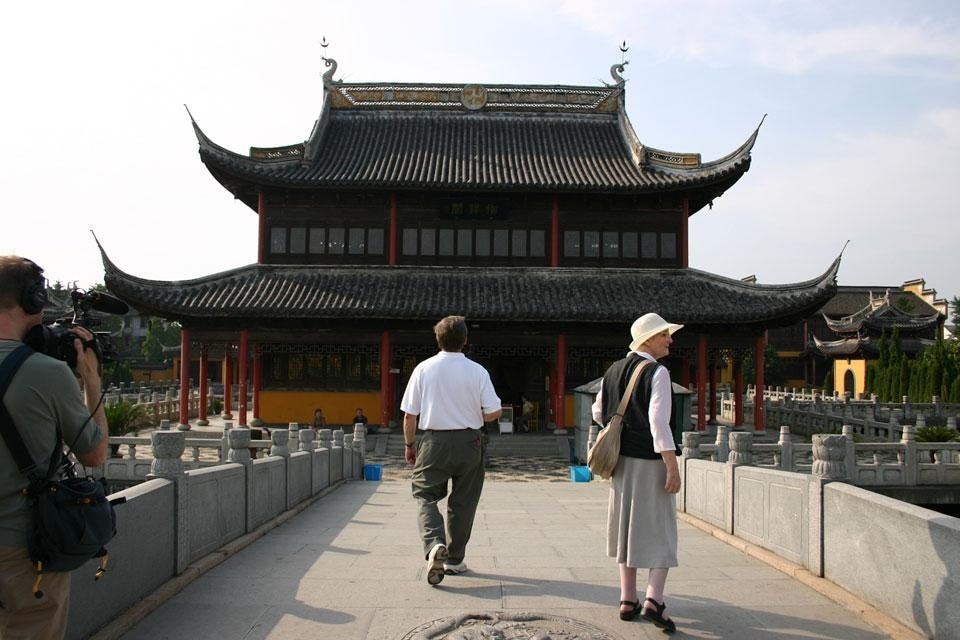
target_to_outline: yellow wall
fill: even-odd
[[[834,389],[839,392],[851,391],[854,398],[856,398],[865,391],[866,366],[868,361],[859,359],[845,360],[839,359],[834,361],[833,375],[834,379]],[[853,372],[855,389],[847,389],[843,388],[845,374],[848,370]]]
[[[345,392],[265,391],[260,392],[260,419],[269,424],[284,424],[292,422],[310,425],[315,408],[321,408],[329,426],[350,425],[358,407],[362,408],[370,424],[380,424],[380,392]]]

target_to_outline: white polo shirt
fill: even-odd
[[[463,353],[441,351],[434,356],[416,365],[405,390],[401,403],[401,410],[408,414],[419,416],[419,428],[425,430],[451,430],[468,428],[477,429],[483,427],[483,413],[493,413],[501,408],[501,401],[494,389],[488,373],[481,365],[467,358]]]

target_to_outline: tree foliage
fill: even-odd
[[[786,378],[785,365],[774,347],[769,343],[765,345],[764,354],[764,386],[768,388],[782,386],[786,383]],[[756,380],[755,371],[754,360],[752,356],[744,356],[743,361],[743,369],[744,379],[747,384],[755,384]]]
[[[161,319],[155,318],[150,321],[141,349],[142,354],[147,362],[160,364],[164,361],[163,352],[163,347],[176,346],[180,341],[180,326],[175,323],[170,323]]]
[[[960,402],[960,341],[938,339],[935,344],[921,352],[912,360],[901,350],[899,333],[895,330],[891,337],[882,336],[878,345],[879,358],[868,366],[866,381],[866,392],[876,394],[881,402],[900,402],[904,395],[917,402],[930,402],[934,395],[946,402]]]

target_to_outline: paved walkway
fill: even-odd
[[[531,612],[568,616],[601,628],[609,639],[664,638],[653,625],[641,621],[623,622],[617,617],[619,594],[616,565],[603,553],[607,483],[487,481],[467,557],[471,573],[447,577],[436,589],[427,585],[409,483],[400,479],[381,482],[346,482],[189,584],[149,615],[127,614],[106,631],[126,630],[125,639],[219,638],[232,639],[287,638],[400,640],[411,630],[432,620],[472,612]],[[671,571],[667,596],[668,610],[679,626],[674,638],[820,638],[867,639],[887,637],[856,614],[787,575],[682,521],[680,525],[680,567]]]

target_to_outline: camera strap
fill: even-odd
[[[63,454],[60,445],[61,436],[59,426],[57,428],[56,441],[49,468],[44,472],[40,470],[32,457],[15,425],[3,399],[14,377],[25,360],[33,354],[34,350],[27,345],[21,344],[0,363],[0,434],[19,469],[27,478],[32,488],[50,478],[58,467]]]

